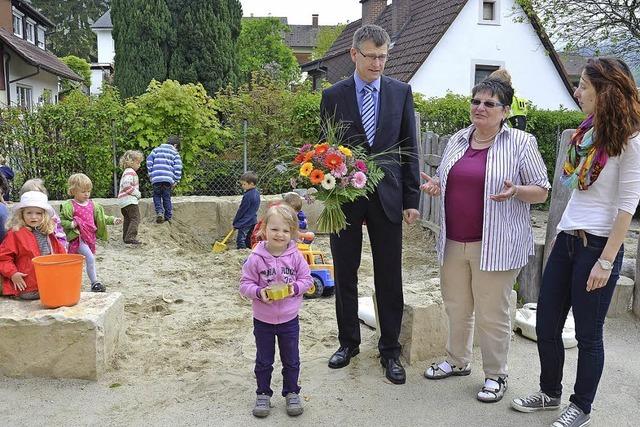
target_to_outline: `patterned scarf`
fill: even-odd
[[[605,166],[609,157],[604,147],[597,148],[594,146],[593,133],[593,115],[589,115],[580,125],[571,138],[569,145],[566,159],[564,163],[561,182],[566,186],[573,189],[586,190],[594,183]]]

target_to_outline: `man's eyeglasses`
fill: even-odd
[[[388,59],[388,55],[386,54],[377,55],[371,54],[364,54],[360,49],[356,49],[362,56],[372,62],[376,60],[376,59],[380,61],[380,62],[384,62]]]
[[[484,101],[477,99],[472,99],[471,101],[471,105],[475,107],[482,105],[480,104],[484,104],[485,108],[491,109],[493,108],[505,106],[501,103],[496,101],[488,100]]]

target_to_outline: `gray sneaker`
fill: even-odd
[[[590,415],[585,413],[578,407],[574,403],[570,403],[563,411],[561,415],[556,420],[552,425],[552,427],[582,427],[588,425],[590,422]]]
[[[303,407],[301,402],[300,397],[297,393],[290,393],[286,395],[286,411],[289,416],[300,416],[303,412]]]
[[[256,402],[252,412],[254,416],[261,418],[268,416],[270,413],[271,404],[270,403],[270,396],[263,394],[258,394],[256,398]]]
[[[561,400],[560,398],[552,398],[541,391],[525,397],[512,399],[511,406],[518,411],[527,413],[544,410],[554,410],[560,408]]]

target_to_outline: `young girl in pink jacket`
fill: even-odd
[[[300,389],[298,382],[300,368],[299,347],[299,324],[298,313],[302,303],[303,295],[310,287],[313,282],[308,265],[299,251],[296,242],[298,223],[296,212],[287,205],[278,205],[268,209],[262,221],[263,235],[267,239],[258,243],[243,266],[239,292],[253,301],[254,331],[256,342],[256,357],[255,372],[257,383],[257,396],[253,414],[257,417],[266,417],[270,412],[270,398],[273,392],[270,386],[275,350],[275,340],[277,336],[283,370],[283,387],[282,394],[286,399],[287,415],[294,416],[302,414],[303,408],[299,395]],[[279,284],[287,284],[288,295],[284,299],[272,300],[267,293],[267,287]]]

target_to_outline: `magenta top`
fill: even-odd
[[[488,148],[478,150],[469,147],[463,156],[453,165],[448,174],[445,196],[446,230],[446,238],[452,240],[465,243],[481,241],[483,232],[484,194],[486,165]]]

